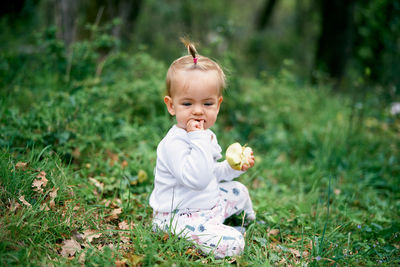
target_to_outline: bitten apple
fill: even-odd
[[[243,165],[245,164],[249,165],[249,160],[251,156],[252,152],[251,148],[246,146],[242,146],[237,142],[232,144],[227,148],[226,153],[226,158],[229,164],[233,169],[237,170],[241,170]]]

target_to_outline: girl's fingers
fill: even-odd
[[[199,127],[202,131],[204,128],[204,120],[200,120],[199,123]]]
[[[248,166],[247,164],[243,164],[242,167],[241,171],[242,170],[243,171],[247,171],[249,167]]]
[[[192,119],[188,121],[187,124],[186,130],[189,132],[199,130],[204,130],[204,120],[197,121],[193,119]]]

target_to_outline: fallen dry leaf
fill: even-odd
[[[125,220],[121,222],[118,224],[119,229],[124,230],[129,230],[129,226]]]
[[[128,166],[128,163],[125,159],[121,164],[122,168],[124,168]]]
[[[78,262],[83,265],[84,265],[86,257],[86,251],[84,251],[79,255]]]
[[[134,225],[132,222],[129,224],[124,220],[118,224],[118,228],[121,230],[128,230],[133,229]],[[129,233],[127,232],[119,232],[119,234],[120,238],[123,243],[129,243],[130,241]]]
[[[48,179],[44,178],[46,180],[40,179],[42,180],[35,179],[32,184],[33,190],[36,192],[43,193],[43,188],[41,187],[46,185],[44,184],[47,184],[47,180]]]
[[[44,211],[49,211],[50,209],[47,203],[42,203],[40,207],[40,208],[41,211],[46,210]]]
[[[164,240],[162,241],[166,241],[169,237],[170,236],[166,233],[165,233],[162,239]]]
[[[17,162],[15,166],[16,168],[17,169],[26,170],[28,165],[28,163],[24,162]]]
[[[26,201],[24,195],[22,195],[19,199],[22,203],[23,204],[26,206],[31,207],[31,204]]]
[[[81,250],[81,247],[79,243],[74,239],[69,239],[71,240],[66,240],[63,242],[61,254],[64,257],[74,256],[76,252]]]
[[[109,207],[109,206],[111,202],[111,200],[105,199],[103,199],[100,203],[104,205],[105,207]]]
[[[115,263],[116,267],[123,267],[127,266],[125,261],[127,260],[123,261],[125,260],[116,260]]]
[[[274,236],[279,234],[280,232],[280,230],[278,229],[272,229],[268,231],[268,236],[273,235],[274,235]]]
[[[193,254],[194,249],[192,248],[188,248],[185,253],[185,255]]]
[[[46,172],[44,171],[42,171],[35,177],[40,178],[46,178]]]
[[[99,181],[92,177],[89,177],[89,181],[93,184],[101,191],[103,191],[104,187],[104,183],[99,182]]]
[[[115,209],[112,211],[110,216],[106,217],[107,222],[108,221],[117,220],[119,218],[119,214],[123,213],[122,212],[122,208],[118,208],[116,209]]]
[[[118,224],[119,229],[124,230],[129,230],[133,229],[135,225],[134,224],[132,221],[129,225],[126,221],[126,220],[123,221]]]
[[[98,238],[103,234],[101,233],[97,230],[93,230],[89,229],[90,230],[85,230],[83,233],[82,237],[83,239],[88,241],[90,243],[94,240],[92,239]]]
[[[73,153],[71,153],[74,158],[79,159],[81,155],[81,153],[79,149],[80,148],[76,148],[71,152]]]
[[[12,212],[14,212],[22,206],[18,203],[18,202],[13,199],[10,203],[9,210]]]
[[[300,258],[301,256],[299,251],[295,249],[291,248],[289,248],[290,251],[295,257]]]
[[[120,239],[122,242],[122,243],[126,244],[130,242],[130,237],[128,236],[124,233],[119,233]]]
[[[41,171],[36,177],[41,179],[35,179],[32,184],[33,190],[40,193],[43,193],[43,188],[47,185],[48,181],[48,179],[46,179],[46,173],[43,171]]]
[[[57,191],[58,193],[59,188],[52,187],[54,188],[51,191],[49,195],[50,197],[50,207],[52,210],[55,206],[55,201],[54,201],[57,196]]]
[[[54,188],[51,190],[51,191],[49,195],[50,195],[50,198],[54,200],[57,196],[57,191],[58,193],[59,188],[52,187]]]
[[[120,157],[116,154],[108,150],[107,153],[110,159],[109,166],[112,167],[113,167],[116,162],[118,162],[119,158]]]

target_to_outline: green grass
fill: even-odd
[[[92,43],[78,43],[74,48],[75,57],[71,63],[61,54],[59,44],[49,37],[37,52],[23,56],[11,51],[1,54],[0,152],[0,265],[109,265],[123,262],[132,266],[188,266],[214,266],[235,264],[239,266],[312,265],[394,265],[399,263],[400,157],[400,118],[390,114],[386,103],[379,94],[368,94],[363,98],[354,98],[354,94],[332,94],[324,85],[312,86],[299,84],[286,67],[277,76],[257,79],[240,77],[233,69],[215,130],[223,148],[236,141],[249,144],[255,152],[257,165],[239,179],[249,188],[259,222],[247,225],[246,246],[243,256],[219,260],[201,254],[190,243],[175,236],[151,232],[151,210],[148,200],[152,187],[157,145],[173,122],[166,111],[162,99],[167,66],[150,57],[145,51],[132,55],[114,50],[101,61],[102,71],[96,75],[100,56]],[[33,190],[32,184],[42,170],[46,173],[47,183],[42,194]],[[65,242],[74,239],[80,247],[73,256],[62,256]],[[58,190],[52,206],[50,193],[54,187]],[[31,206],[26,206],[19,199],[22,195]],[[95,234],[92,238],[86,234],[89,229]],[[65,69],[69,63],[70,71],[67,76]],[[23,168],[18,162],[28,163]]]

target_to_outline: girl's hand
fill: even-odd
[[[245,171],[246,171],[252,167],[254,166],[255,160],[253,152],[251,152],[251,156],[249,157],[248,162],[250,164],[243,164],[242,169],[240,170]]]
[[[186,127],[186,131],[189,132],[201,130],[204,130],[204,120],[199,120],[199,121],[192,119],[190,119],[187,123]]]

